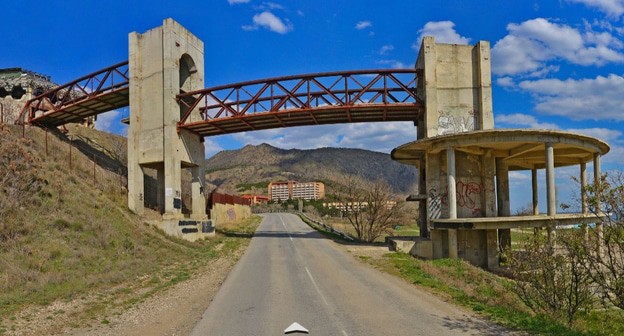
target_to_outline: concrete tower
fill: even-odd
[[[202,89],[204,85],[204,43],[172,19],[165,19],[162,26],[141,34],[134,32],[129,34],[130,108],[130,124],[128,134],[128,205],[131,210],[139,214],[144,213],[145,187],[145,170],[149,168],[156,171],[157,189],[157,203],[164,220],[182,219],[182,169],[190,169],[192,177],[191,188],[191,218],[199,220],[206,218],[204,188],[205,156],[203,138],[187,131],[176,129],[181,115],[187,112],[176,100],[176,94]],[[191,120],[200,120],[199,111],[192,111]]]

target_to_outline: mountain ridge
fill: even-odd
[[[247,145],[237,150],[225,150],[217,153],[206,161],[207,173],[206,177],[209,184],[221,190],[240,193],[251,191],[240,186],[245,185],[259,184],[282,180],[311,181],[318,181],[323,182],[329,187],[329,191],[340,185],[345,175],[357,175],[368,181],[374,181],[380,179],[388,183],[395,193],[405,195],[416,192],[417,172],[415,167],[402,164],[392,160],[389,154],[360,149],[327,147],[315,149],[282,149],[265,143],[258,145]],[[255,190],[259,194],[266,193],[266,190]]]

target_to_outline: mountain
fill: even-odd
[[[221,190],[241,193],[250,191],[253,185],[259,194],[267,194],[266,186],[269,182],[274,181],[294,180],[301,182],[319,181],[324,182],[330,194],[334,187],[340,184],[345,175],[357,175],[369,181],[380,179],[385,180],[397,194],[405,194],[417,193],[417,171],[415,167],[402,164],[392,160],[388,154],[358,149],[334,148],[324,148],[308,150],[293,149],[289,150],[280,149],[266,144],[256,145],[248,145],[241,149],[221,151],[207,160],[207,182]]]

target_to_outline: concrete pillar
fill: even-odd
[[[447,150],[447,179],[448,195],[447,195],[449,211],[448,219],[457,219],[456,180],[455,153],[454,148],[450,147]],[[458,256],[457,230],[449,229],[448,232],[449,258],[456,259]]]
[[[191,217],[194,219],[202,220],[207,218],[206,213],[206,200],[204,196],[205,176],[203,167],[191,167],[192,179],[192,184],[191,188],[192,192],[192,213]]]
[[[419,201],[419,220],[420,236],[424,238],[429,238],[429,231],[427,223],[427,202],[423,201]],[[419,180],[418,187],[419,195],[427,195],[426,168],[426,162],[423,161],[427,159],[424,156],[419,163]]]
[[[583,215],[588,213],[588,208],[586,190],[587,181],[586,170],[586,164],[587,163],[583,162],[580,165],[580,171],[581,203],[582,211]]]
[[[457,259],[458,257],[458,247],[457,230],[453,229],[449,229],[448,231],[447,229],[448,235],[449,254],[449,258],[453,259]]]
[[[499,217],[510,217],[510,202],[509,189],[508,166],[502,158],[496,158],[496,176],[497,186],[496,190],[497,196],[497,208]],[[499,229],[498,232],[499,245],[501,251],[511,248],[511,229]]]
[[[533,168],[531,171],[532,183],[532,197],[533,215],[537,216],[538,214],[539,216],[539,211],[538,190],[537,169]]]
[[[455,152],[454,148],[450,147],[446,150],[447,156],[447,181],[448,195],[447,195],[449,211],[448,216],[449,219],[457,219],[457,205],[456,182],[456,175],[455,156]]]
[[[499,250],[497,230],[486,230],[486,245],[487,261],[487,265],[488,269],[498,268],[499,264]]]
[[[599,153],[595,153],[593,162],[594,166],[594,180],[595,196],[597,200],[596,205],[596,214],[602,214],[600,199],[601,200],[602,189],[601,178],[601,157]],[[603,247],[603,231],[602,222],[597,222],[595,227],[597,239],[597,252],[602,255]]]
[[[546,167],[547,201],[547,216],[556,216],[556,199],[555,182],[554,159],[554,149],[552,143],[546,143]],[[554,223],[549,226],[548,231],[548,239],[552,244],[556,239],[556,228]]]
[[[554,149],[552,143],[546,143],[546,174],[547,196],[547,212],[548,216],[554,216],[556,213],[556,200],[555,181],[554,158]]]
[[[144,214],[144,175],[143,168],[136,162],[132,162],[132,165],[129,159],[128,164],[128,205],[129,209],[135,213],[140,215]],[[128,146],[130,150],[131,145],[129,141]]]
[[[482,185],[484,186],[482,195],[481,204],[485,204],[485,211],[482,213],[487,217],[493,217],[497,216],[497,202],[496,195],[490,191],[495,191],[495,186],[496,166],[495,159],[490,150],[489,149],[483,157],[482,155],[482,164],[483,168],[481,173],[482,177]]]
[[[157,188],[156,188],[158,193],[157,198],[158,205],[160,214],[163,214],[165,211],[165,178],[164,165],[157,169]]]

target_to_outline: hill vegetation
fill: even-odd
[[[248,239],[222,236],[206,241],[191,243],[169,237],[148,225],[127,209],[124,154],[115,152],[125,147],[125,139],[91,129],[71,129],[69,134],[49,133],[34,127],[26,129],[24,139],[20,127],[0,124],[0,175],[2,179],[0,201],[0,334],[11,331],[29,321],[31,315],[22,312],[56,302],[76,300],[89,301],[87,308],[72,313],[71,322],[76,327],[100,321],[96,319],[108,310],[133,304],[152,294],[188,278],[217,258],[233,256],[244,247]],[[70,312],[59,310],[54,319],[63,320]],[[70,138],[74,145],[69,147]]]
[[[207,160],[207,182],[220,189],[228,191],[241,193],[253,191],[266,195],[266,185],[272,181],[294,180],[303,182],[312,181],[318,181],[326,183],[327,193],[331,193],[344,183],[344,176],[355,175],[371,183],[380,180],[388,184],[395,193],[405,195],[417,192],[417,170],[412,166],[404,165],[392,160],[388,154],[358,149],[334,148],[324,148],[308,150],[301,150],[295,149],[287,150],[276,148],[267,144],[263,144],[256,146],[248,145],[241,149],[222,151]]]

